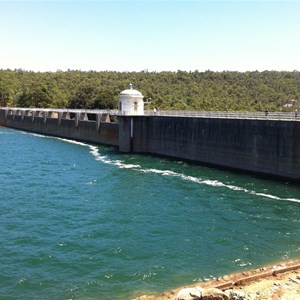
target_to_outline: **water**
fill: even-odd
[[[245,175],[236,174],[164,159],[135,155],[120,154],[114,148],[91,145],[0,128],[0,244],[0,299],[131,299],[138,295],[157,292],[232,272],[245,270],[266,264],[300,257],[300,187],[283,182],[258,179]]]

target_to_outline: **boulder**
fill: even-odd
[[[201,299],[202,291],[205,289],[198,287],[194,287],[196,288],[185,288],[180,290],[177,295],[176,299],[179,300],[194,300]]]
[[[206,288],[202,293],[202,298],[199,299],[204,300],[229,300],[228,294],[227,296],[222,290],[215,288]]]
[[[230,300],[245,300],[246,298],[246,296],[244,292],[238,290],[230,289],[231,290],[226,290],[225,292],[229,297]]]
[[[229,296],[221,290],[220,289],[212,288],[203,288],[197,287],[195,288],[186,288],[179,291],[177,295],[177,300],[229,300]]]

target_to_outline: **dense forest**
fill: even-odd
[[[99,72],[93,71],[85,72],[76,70],[49,72],[34,72],[17,69],[15,70],[0,70],[0,106],[34,107],[43,108],[92,108],[108,109],[117,108],[118,102],[118,95],[122,90],[127,89],[129,83],[133,83],[133,87],[141,91],[144,96],[144,100],[150,102],[145,109],[151,109],[155,107],[159,109],[182,110],[262,111],[266,109],[270,111],[291,111],[300,108],[300,72],[278,72],[274,71],[254,72],[215,72],[209,71],[201,72],[197,71],[191,72],[182,71],[172,72],[150,72],[146,70],[139,72],[119,72],[107,71]]]

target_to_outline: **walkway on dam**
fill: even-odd
[[[295,112],[270,112],[266,111],[262,112],[253,112],[231,111],[199,111],[157,110],[145,110],[144,116],[158,116],[181,117],[188,117],[211,118],[240,119],[250,119],[273,120],[296,121],[300,121],[300,115],[297,111]],[[4,107],[0,109],[4,109],[6,111],[6,115],[9,114],[16,115],[21,114],[22,111],[26,111],[42,113],[42,112],[53,113],[63,113],[96,114],[108,114],[112,116],[118,116],[119,112],[118,110],[80,109],[68,109],[46,108],[18,108]]]
[[[171,116],[174,117],[189,117],[210,118],[214,118],[237,119],[260,119],[267,120],[265,119],[276,120],[283,120],[300,121],[300,115],[296,112],[255,112],[223,111],[151,111],[147,110],[149,111],[145,111],[145,115]]]

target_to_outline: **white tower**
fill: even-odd
[[[123,115],[144,115],[144,106],[143,95],[137,90],[133,89],[132,84],[129,84],[129,89],[127,89],[123,91],[119,94],[119,113]]]

